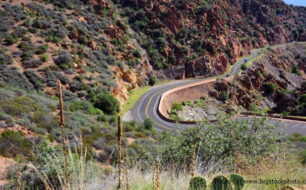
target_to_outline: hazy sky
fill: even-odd
[[[283,1],[289,4],[297,5],[302,6],[306,6],[306,0],[285,0]]]

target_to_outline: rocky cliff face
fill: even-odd
[[[220,0],[216,1],[208,0],[204,1],[194,0],[182,0],[178,1],[170,0],[112,0],[118,3],[123,11],[123,15],[128,17],[131,25],[140,35],[139,40],[143,47],[147,48],[150,58],[150,62],[158,71],[159,77],[179,78],[201,76],[207,76],[221,73],[225,71],[228,65],[234,63],[237,58],[248,53],[250,49],[264,46],[270,44],[279,44],[294,40],[305,41],[305,26],[306,12],[305,8],[299,8],[291,7],[279,0]]]
[[[265,56],[255,61],[253,65],[239,75],[238,75],[230,82],[222,80],[218,81],[215,86],[215,90],[210,93],[212,95],[220,100],[224,100],[224,96],[232,105],[242,106],[250,111],[256,107],[265,107],[269,108],[274,112],[279,113],[285,111],[287,107],[293,107],[297,108],[298,102],[298,96],[302,94],[300,90],[305,88],[305,84],[303,84],[306,78],[305,72],[306,56],[306,45],[305,44],[293,44],[273,49],[268,49]]]

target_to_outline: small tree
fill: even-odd
[[[268,82],[263,85],[265,93],[266,93],[270,94],[274,92],[276,88],[274,83],[270,82]]]
[[[228,92],[226,91],[221,91],[220,96],[219,97],[221,101],[225,101],[229,99]]]
[[[150,86],[154,86],[157,82],[157,78],[154,76],[150,76],[149,79],[149,84]]]
[[[242,64],[241,69],[242,70],[244,71],[248,69],[246,68],[248,68],[246,64],[244,64],[246,63]]]
[[[148,130],[152,130],[154,126],[153,121],[149,118],[147,118],[145,119],[143,124],[145,129]]]
[[[97,109],[98,108],[107,114],[111,115],[116,114],[119,110],[119,101],[110,94],[108,93],[102,93],[104,94],[99,94],[96,98],[94,105]]]

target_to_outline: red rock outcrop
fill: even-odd
[[[160,77],[169,78],[178,78],[200,76],[206,76],[223,73],[229,64],[233,64],[239,57],[249,53],[251,49],[265,46],[271,44],[280,44],[295,40],[301,40],[305,39],[306,8],[290,7],[280,0],[273,0],[269,1],[263,0],[242,1],[238,0],[222,1],[218,1],[208,0],[204,2],[196,0],[184,1],[160,0],[130,0],[129,2],[121,1],[123,13],[126,9],[126,15],[130,20],[130,25],[134,26],[146,41],[146,45],[150,56],[150,62],[158,72]],[[151,51],[156,48],[159,51]]]
[[[306,46],[301,44],[292,44],[286,46],[267,50],[270,51],[266,55],[255,62],[253,66],[240,74],[234,77],[233,81],[230,82],[222,80],[215,83],[215,91],[210,94],[221,100],[220,93],[224,92],[227,94],[232,105],[239,105],[249,109],[255,105],[261,106],[263,102],[261,101],[263,96],[274,102],[277,106],[282,104],[285,105],[284,101],[292,98],[292,95],[286,93],[286,90],[290,90],[299,89],[306,78],[304,72],[306,61],[303,57],[306,51]],[[267,94],[266,90],[268,83],[274,86],[273,92]],[[296,75],[298,71],[300,75]]]

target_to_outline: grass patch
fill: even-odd
[[[150,90],[153,87],[151,86],[144,86],[142,87],[141,87],[134,89],[130,91],[128,100],[127,101],[123,106],[122,111],[123,114],[127,112],[132,109],[140,97]],[[160,85],[168,83],[173,81],[175,80],[162,80],[157,82],[157,85]]]
[[[289,140],[295,142],[306,142],[306,136],[303,135],[298,133],[295,133],[289,136]]]
[[[143,86],[145,87],[141,87],[131,90],[129,96],[129,97],[127,101],[123,106],[122,114],[123,113],[125,113],[133,108],[136,103],[140,97],[151,89],[151,86]]]

